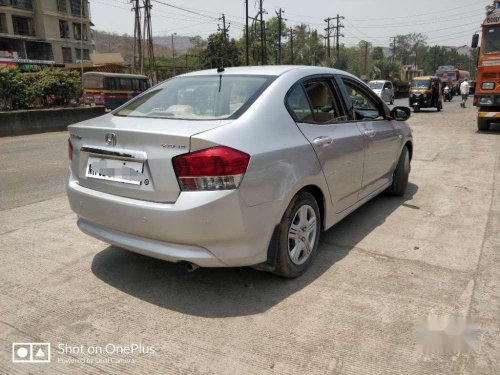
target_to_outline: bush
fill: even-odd
[[[80,86],[81,82],[79,73],[74,71],[67,71],[55,68],[48,68],[36,73],[22,73],[16,68],[0,68],[0,109],[20,109],[31,108],[42,105],[46,106],[55,105],[67,105],[73,99],[78,99],[81,95],[81,90]]]

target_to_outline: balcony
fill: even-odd
[[[33,19],[31,18],[15,16],[12,16],[12,22],[13,26],[14,34],[24,36],[35,36],[35,31]]]
[[[32,0],[0,0],[0,6],[11,6],[17,8],[31,10],[33,10],[33,7]]]

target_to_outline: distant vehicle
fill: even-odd
[[[444,101],[448,101],[451,102],[453,98],[452,90],[448,85],[444,87],[443,92],[444,97]]]
[[[84,74],[84,103],[87,105],[95,105],[104,106],[109,109],[115,109],[122,105],[150,87],[150,82],[148,77],[143,75],[138,75],[100,72],[88,72]]]
[[[470,80],[470,72],[464,70],[460,70],[453,66],[439,66],[436,72],[436,76],[440,78],[442,83],[447,85],[452,88],[452,95],[460,95],[460,85],[466,78]]]
[[[409,100],[409,104],[414,110],[414,112],[419,112],[421,108],[436,108],[438,112],[442,110],[443,106],[443,99],[441,87],[441,81],[438,77],[425,76],[423,77],[418,77],[413,79],[411,83]]]
[[[184,262],[190,272],[198,267],[228,267],[251,266],[287,277],[297,277],[306,271],[316,257],[321,231],[329,228],[359,207],[384,191],[403,197],[407,187],[413,147],[411,130],[407,122],[411,112],[407,107],[396,107],[392,110],[359,79],[346,72],[321,67],[261,66],[200,71],[172,78],[109,114],[69,126],[68,154],[71,161],[67,182],[67,192],[71,206],[78,216],[78,226],[84,232],[111,244],[145,255],[173,262]]]
[[[381,80],[376,80],[368,83],[368,85],[383,101],[388,102],[392,105],[394,104],[395,94],[394,87],[391,81]]]
[[[488,15],[482,26],[482,37],[478,59],[477,75],[475,89],[474,105],[479,108],[478,112],[477,123],[478,130],[485,131],[489,129],[491,123],[500,121],[500,19],[500,1],[496,0],[493,12]],[[473,36],[472,48],[477,48],[479,45],[479,34]]]

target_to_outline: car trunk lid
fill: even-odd
[[[71,167],[78,184],[87,188],[119,196],[148,201],[170,203],[176,201],[180,190],[172,164],[172,157],[191,151],[190,136],[227,124],[229,120],[203,121],[195,121],[151,118],[121,117],[110,114],[68,127],[74,151]]]

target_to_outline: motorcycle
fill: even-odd
[[[450,102],[451,102],[453,98],[453,94],[451,90],[447,87],[446,87],[443,92],[444,96],[444,100]]]

